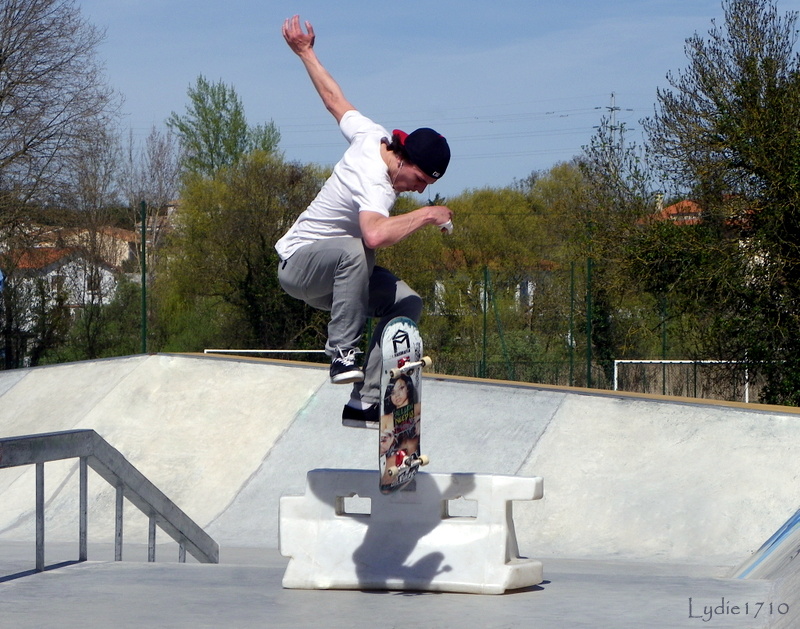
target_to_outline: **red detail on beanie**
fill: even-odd
[[[408,133],[406,133],[406,132],[397,129],[393,130],[393,135],[398,135],[399,139],[401,145],[405,145],[406,138],[408,137]]]

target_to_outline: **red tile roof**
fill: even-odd
[[[65,248],[41,247],[21,251],[10,254],[14,257],[19,256],[16,264],[16,268],[30,270],[41,269],[46,267],[74,254],[79,249],[75,248]]]
[[[683,200],[665,208],[654,216],[654,220],[668,220],[676,223],[692,225],[700,223],[702,210],[696,202],[689,200]]]

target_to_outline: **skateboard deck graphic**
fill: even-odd
[[[428,462],[420,449],[421,425],[421,369],[433,363],[422,354],[423,347],[419,331],[413,320],[403,317],[398,317],[391,320],[384,329],[382,340],[383,362],[381,376],[381,402],[379,450],[380,489],[384,494],[399,490],[412,481],[420,466]]]

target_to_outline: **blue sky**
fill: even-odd
[[[297,13],[315,26],[317,53],[355,107],[389,129],[431,126],[447,137],[454,155],[446,176],[430,190],[450,197],[471,188],[500,187],[571,158],[587,144],[615,95],[617,121],[627,124],[631,141],[639,139],[639,120],[653,113],[656,87],[666,87],[666,73],[687,67],[683,41],[694,33],[706,34],[715,19],[722,21],[721,0],[501,0],[493,2],[462,0],[383,2],[311,0],[77,0],[84,17],[107,33],[99,52],[110,82],[124,97],[125,128],[142,140],[154,124],[160,129],[171,112],[185,113],[187,89],[200,74],[235,87],[251,125],[273,120],[282,133],[281,147],[287,159],[333,165],[345,147],[334,121],[320,103],[301,64],[284,42],[280,30],[283,19]],[[777,0],[781,13],[800,10],[800,0]]]

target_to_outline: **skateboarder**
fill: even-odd
[[[333,383],[353,384],[352,396],[343,411],[342,423],[349,426],[378,427],[380,375],[382,359],[379,344],[385,323],[399,315],[418,321],[422,310],[421,298],[407,284],[385,269],[375,265],[375,250],[395,244],[425,226],[444,226],[451,223],[452,211],[444,206],[426,206],[405,214],[394,216],[390,214],[398,195],[404,192],[422,192],[444,174],[450,159],[450,149],[444,137],[428,127],[407,134],[396,129],[392,134],[360,113],[345,97],[340,87],[319,61],[314,49],[315,32],[307,20],[304,31],[297,15],[283,23],[283,35],[291,50],[298,55],[323,103],[335,119],[349,146],[317,196],[275,246],[281,261],[278,268],[279,283],[288,294],[314,307],[331,312],[325,351],[331,356],[330,378]],[[374,331],[363,367],[359,366],[358,348],[368,316],[381,317]]]

